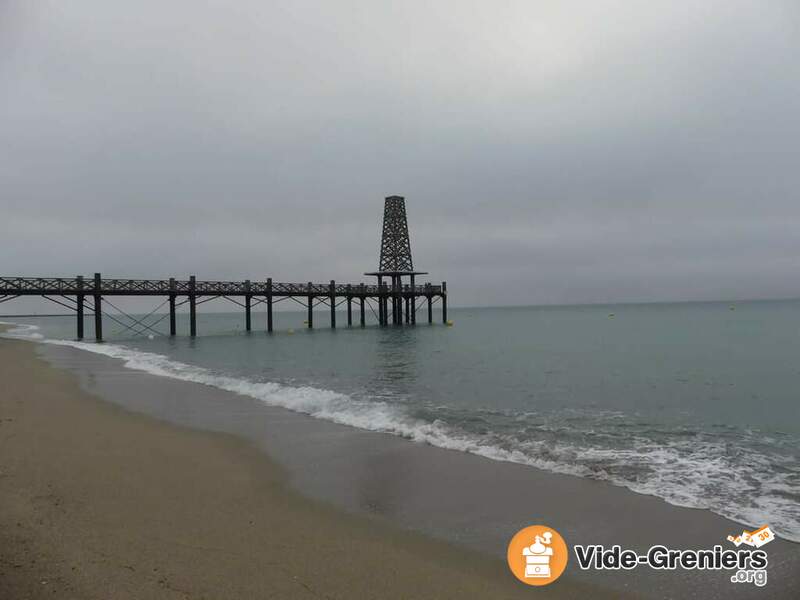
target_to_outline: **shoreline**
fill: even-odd
[[[493,572],[502,579],[510,577],[502,559],[508,533],[532,522],[543,522],[557,528],[572,543],[600,543],[641,549],[658,542],[673,547],[712,547],[738,526],[705,510],[676,508],[659,499],[600,482],[544,472],[526,466],[497,462],[474,455],[417,444],[390,435],[360,430],[315,419],[207,386],[146,374],[122,367],[118,360],[63,346],[35,345],[47,361],[78,376],[84,390],[127,409],[196,430],[218,429],[246,439],[284,470],[288,488],[338,509],[335,514],[364,519],[373,526],[416,530],[442,540],[455,555],[467,551],[481,561],[496,565]],[[635,597],[677,597],[702,588],[708,598],[750,597],[757,592],[776,598],[793,596],[799,588],[800,554],[795,544],[779,540],[770,545],[770,586],[760,589],[726,584],[724,574],[686,572],[681,575],[653,572],[618,573],[569,570],[558,584],[547,588],[548,597],[570,596],[572,585],[601,598],[605,589],[614,589],[614,596],[631,594]]]
[[[231,435],[189,430],[120,408],[83,391],[73,375],[46,365],[29,342],[2,339],[0,343],[0,375],[7,390],[0,400],[2,415],[0,469],[0,597],[118,598],[275,597],[288,598],[519,597],[529,591],[512,579],[501,561],[375,521],[346,514],[289,489],[285,471],[252,445]],[[547,597],[581,597],[601,590],[572,582],[560,582]]]
[[[53,346],[67,346],[97,356],[97,360],[76,361],[56,359],[49,361],[59,367],[76,365],[75,372],[87,373],[96,369],[107,371],[109,365],[119,363],[132,370],[156,376],[161,381],[172,379],[199,385],[201,389],[207,386],[217,389],[222,394],[232,394],[240,402],[245,399],[278,408],[278,414],[285,410],[347,427],[390,435],[442,449],[464,452],[501,462],[510,462],[533,468],[538,472],[565,474],[622,488],[639,495],[654,496],[678,508],[706,510],[735,524],[734,528],[755,529],[768,522],[779,524],[783,510],[780,497],[772,497],[770,509],[752,511],[752,504],[738,502],[738,497],[747,498],[747,491],[738,487],[724,490],[733,503],[729,505],[717,498],[704,499],[702,489],[705,484],[695,476],[690,478],[692,485],[684,486],[677,482],[667,487],[655,476],[642,483],[627,476],[608,475],[601,471],[598,476],[591,461],[574,464],[549,458],[546,452],[539,456],[511,452],[500,444],[483,445],[475,436],[462,437],[459,431],[429,429],[430,422],[410,422],[401,415],[383,411],[379,401],[377,410],[368,403],[356,401],[347,406],[336,406],[337,388],[315,387],[307,389],[319,395],[309,397],[303,384],[284,383],[277,372],[272,374],[278,385],[244,376],[229,376],[195,365],[192,359],[177,361],[162,349],[136,350],[121,343],[97,344],[57,339],[41,339],[49,350],[42,354],[51,357],[57,353]],[[136,399],[118,402],[118,390],[107,386],[101,391],[104,399],[183,425],[181,417],[152,404],[144,409]],[[656,474],[681,480],[684,472],[694,473],[697,459],[680,461],[680,455],[677,461],[663,460],[655,466]],[[791,525],[776,529],[777,537],[800,545],[795,516],[786,508]],[[17,324],[22,330],[17,339],[35,339],[43,337],[34,331],[40,328],[35,325]],[[217,423],[207,421],[197,428],[205,430],[217,430]],[[660,468],[673,462],[679,465],[683,462],[683,471],[669,466],[661,473]],[[727,477],[729,470],[722,472],[718,469],[709,475]],[[750,471],[746,469],[739,474],[746,481]],[[259,436],[250,436],[257,444],[261,441]],[[578,451],[595,449],[578,447]],[[137,384],[141,379],[128,379]],[[273,449],[265,448],[272,455]],[[233,430],[238,435],[244,432]]]

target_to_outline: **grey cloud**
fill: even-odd
[[[558,2],[236,2],[139,2],[129,5],[88,0],[80,3],[6,1],[0,5],[0,203],[1,271],[13,274],[71,274],[98,270],[120,276],[169,276],[193,272],[209,278],[274,276],[286,280],[361,280],[361,273],[376,266],[382,197],[394,193],[407,195],[416,263],[436,280],[447,279],[457,305],[629,301],[797,296],[800,288],[794,257],[800,248],[797,157],[800,124],[795,103],[800,91],[800,13],[795,2]]]

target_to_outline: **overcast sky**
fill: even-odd
[[[361,281],[363,272],[377,267],[383,196],[406,195],[415,266],[448,283],[454,305],[475,305],[786,297],[800,294],[800,4],[796,0],[712,1],[420,1],[218,1],[0,0],[0,272],[5,275],[70,275],[100,271],[109,276],[277,279],[285,281]]]

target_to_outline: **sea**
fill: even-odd
[[[444,325],[437,310],[431,326],[421,310],[416,327],[347,326],[345,313],[338,314],[336,330],[327,326],[327,312],[319,311],[312,330],[305,328],[305,312],[275,312],[275,332],[266,334],[264,313],[254,313],[252,332],[244,331],[244,313],[200,313],[197,338],[188,338],[188,316],[178,314],[179,336],[167,336],[165,314],[151,314],[132,330],[122,326],[126,318],[105,319],[105,343],[74,341],[74,317],[2,318],[17,326],[5,335],[64,345],[120,359],[127,368],[229,390],[271,405],[341,424],[401,437],[416,442],[624,487],[636,493],[656,496],[673,505],[705,509],[753,528],[766,523],[782,538],[800,543],[800,300],[775,301],[482,308],[451,308],[451,326]],[[93,337],[91,316],[86,319],[87,340]]]

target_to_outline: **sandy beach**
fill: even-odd
[[[285,472],[253,446],[230,435],[192,431],[129,412],[84,392],[73,375],[53,368],[36,356],[34,344],[0,339],[0,375],[4,389],[0,399],[0,577],[0,598],[313,598],[501,598],[528,597],[531,590],[513,580],[501,560],[393,528],[379,521],[348,515],[298,494],[287,486]],[[577,582],[563,581],[547,590],[546,597],[562,598],[598,597],[600,590]]]

